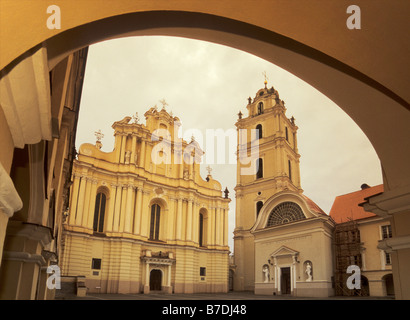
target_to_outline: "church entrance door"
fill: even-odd
[[[161,291],[162,276],[162,272],[159,270],[152,270],[150,273],[150,291],[157,290]]]
[[[291,294],[290,279],[291,281],[290,267],[284,267],[286,268],[281,268],[281,294]]]

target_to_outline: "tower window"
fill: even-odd
[[[263,202],[262,201],[258,201],[256,205],[256,218],[257,218],[259,214],[261,209],[262,209],[263,205]]]
[[[286,128],[285,126],[285,136],[287,141],[289,141],[288,130],[287,126]]]
[[[257,134],[258,139],[261,139],[262,137],[262,126],[263,125],[259,124],[256,126]]]
[[[93,225],[93,230],[97,232],[103,232],[104,226],[105,207],[106,205],[106,196],[103,192],[99,192],[96,197],[95,206],[94,218]]]
[[[257,161],[257,168],[256,179],[264,178],[263,177],[263,160],[262,158],[258,158]]]
[[[264,112],[263,108],[263,104],[261,101],[258,105],[258,115],[263,114],[263,110]]]
[[[289,175],[289,179],[292,180],[292,171],[291,162],[292,161],[288,160],[288,167]]]
[[[160,206],[157,204],[153,204],[151,207],[151,215],[150,234],[150,239],[153,240],[159,240],[159,236],[160,218]]]

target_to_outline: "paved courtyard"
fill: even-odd
[[[394,297],[340,297],[340,296],[325,298],[295,297],[290,296],[256,295],[251,292],[232,292],[228,293],[214,294],[207,293],[185,294],[164,294],[160,293],[140,294],[103,294],[91,293],[86,295],[86,297],[80,297],[70,294],[56,298],[56,300],[152,300],[226,300],[394,300]]]

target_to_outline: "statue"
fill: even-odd
[[[308,277],[307,277],[306,281],[312,281],[312,268],[310,262],[308,262],[306,268],[306,273]]]
[[[265,283],[269,282],[270,275],[269,272],[269,267],[266,265],[264,265],[263,269],[264,277],[264,281]]]
[[[132,118],[133,117],[127,116],[125,117],[121,120],[116,122],[119,123],[124,124],[128,124],[129,122]]]
[[[131,151],[126,151],[125,156],[125,164],[129,164],[130,162]]]

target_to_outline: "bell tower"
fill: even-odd
[[[236,223],[234,233],[234,252],[237,269],[234,280],[234,289],[239,291],[246,290],[254,290],[254,240],[250,230],[254,224],[265,201],[275,194],[285,190],[302,193],[300,178],[299,161],[300,157],[297,146],[297,128],[294,117],[288,118],[284,101],[279,99],[279,93],[272,87],[268,88],[265,76],[264,88],[259,89],[254,98],[249,97],[247,107],[248,114],[245,118],[240,111],[238,115],[238,120],[235,124],[238,130],[237,163],[237,184],[235,188],[236,196]],[[245,155],[245,160],[240,157]]]

